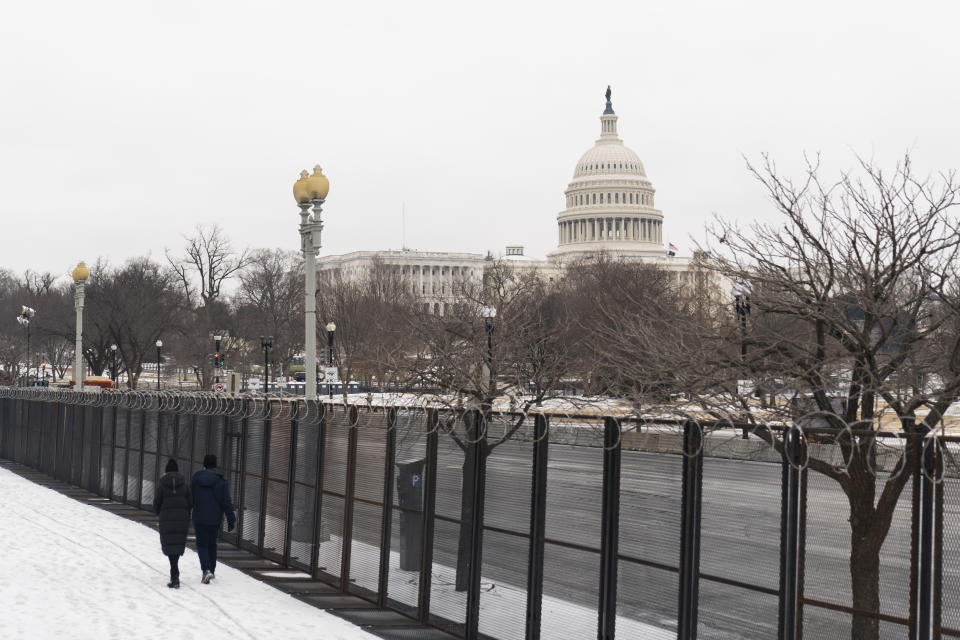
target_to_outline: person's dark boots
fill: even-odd
[[[168,582],[167,586],[172,589],[179,589],[180,586],[179,579],[175,577],[176,578],[171,578],[171,582]]]
[[[213,576],[211,572],[205,570],[204,572],[203,570],[202,583],[205,584],[209,584],[210,581]]]

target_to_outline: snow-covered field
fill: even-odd
[[[216,581],[202,586],[197,555],[188,549],[180,561],[181,589],[167,589],[169,566],[161,551],[157,531],[34,484],[6,470],[0,468],[0,537],[4,567],[0,574],[0,639],[33,639],[54,638],[99,640],[137,638],[215,639],[320,638],[327,640],[371,640],[375,637],[330,614],[325,613],[223,564],[218,565]]]

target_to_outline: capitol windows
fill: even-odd
[[[601,192],[600,197],[600,204],[603,204],[604,198],[603,200],[604,196]]]
[[[619,194],[615,194],[615,203],[619,204]]]
[[[633,193],[629,194],[629,203],[632,204],[633,204]]]
[[[593,197],[593,204],[596,204],[596,195],[594,192]]]

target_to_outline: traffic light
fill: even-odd
[[[212,354],[212,363],[215,368],[222,368],[225,363],[225,358],[223,354],[219,353]]]

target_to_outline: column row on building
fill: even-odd
[[[473,267],[468,266],[435,265],[419,264],[413,265],[404,265],[400,267],[402,276],[409,282],[413,293],[420,295],[448,295],[454,292],[456,283],[479,277]]]
[[[559,244],[566,244],[580,242],[615,241],[627,240],[662,244],[662,221],[652,219],[636,217],[621,217],[613,216],[563,221],[559,222]]]
[[[582,193],[568,193],[566,197],[567,208],[601,205],[616,205],[629,204],[653,206],[653,193],[649,191],[631,192],[623,192],[589,191]]]

